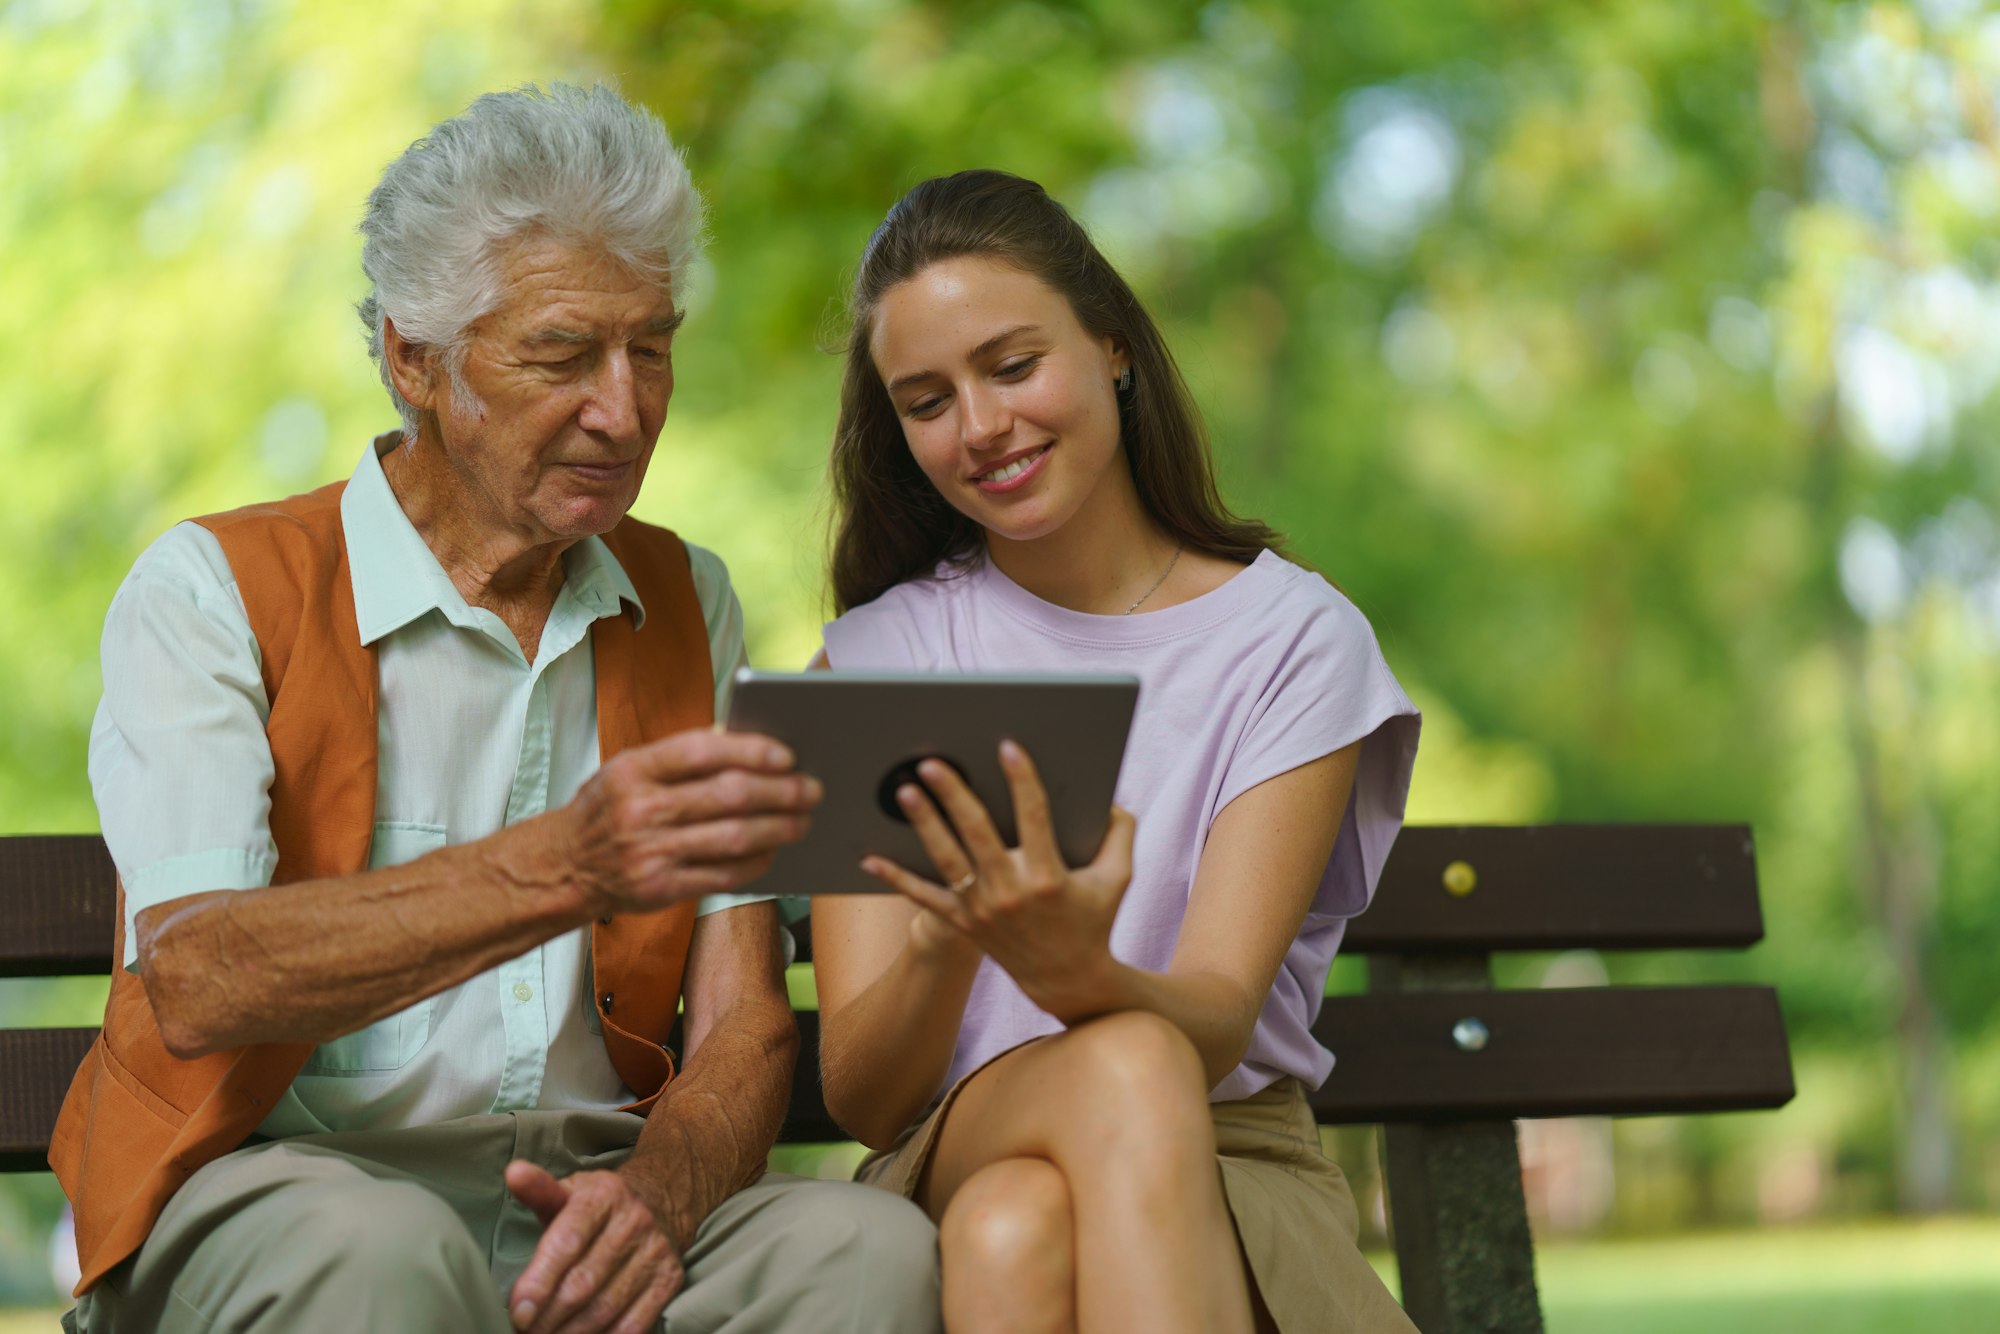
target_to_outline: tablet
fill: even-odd
[[[1094,858],[1106,829],[1140,682],[1129,676],[887,674],[826,671],[785,674],[743,669],[736,675],[728,729],[770,735],[793,749],[799,769],[820,779],[825,792],[805,839],[779,850],[769,873],[749,887],[757,892],[798,895],[893,891],[858,868],[863,855],[878,854],[934,880],[938,873],[894,798],[899,785],[916,781],[916,762],[934,756],[954,766],[984,803],[1007,844],[1016,842],[1012,803],[997,751],[1001,740],[1010,738],[1028,750],[1047,789],[1058,846],[1069,866],[1084,866]]]

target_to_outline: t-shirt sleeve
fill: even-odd
[[[259,650],[220,544],[199,525],[179,524],[141,555],[107,611],[102,643],[103,695],[92,726],[88,768],[103,833],[125,888],[125,968],[137,970],[134,922],[142,910],[194,893],[264,887],[278,860],[267,822],[273,766],[265,730],[268,713]]]
[[[1362,747],[1352,790],[1330,862],[1308,915],[1320,918],[1346,918],[1366,908],[1402,822],[1420,729],[1420,715],[1389,669],[1367,620],[1351,602],[1314,577],[1305,576],[1323,596],[1311,597],[1290,638],[1284,642],[1252,708],[1218,794],[1216,812],[1253,787],[1360,740]]]

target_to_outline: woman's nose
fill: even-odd
[[[961,391],[961,432],[965,445],[974,448],[983,447],[1004,436],[1011,427],[1011,416],[1002,397],[989,386],[975,384]]]

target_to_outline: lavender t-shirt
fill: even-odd
[[[1120,673],[1137,676],[1142,685],[1115,796],[1138,820],[1133,875],[1110,936],[1113,956],[1137,968],[1163,972],[1169,964],[1211,822],[1236,796],[1273,777],[1366,738],[1347,811],[1320,886],[1262,1009],[1243,1061],[1210,1093],[1214,1102],[1243,1098],[1290,1074],[1317,1088],[1335,1063],[1309,1032],[1347,919],[1366,908],[1401,822],[1419,731],[1419,714],[1388,669],[1365,616],[1325,580],[1267,551],[1219,588],[1183,604],[1125,617],[1079,613],[1040,600],[985,561],[963,574],[946,571],[906,582],[825,627],[825,647],[833,669],[859,670]],[[945,1086],[997,1055],[1064,1026],[1032,1003],[1006,974],[989,960],[981,963],[968,1002]]]

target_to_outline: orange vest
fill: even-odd
[[[269,825],[278,854],[273,884],[349,875],[367,868],[373,829],[378,746],[376,654],[360,642],[339,507],[344,482],[283,501],[196,520],[217,537],[237,581],[261,653],[274,772]],[[78,1296],[140,1247],[168,1199],[191,1174],[248,1137],[287,1090],[313,1048],[309,1042],[263,1044],[180,1061],[165,1050],[142,979],[115,966],[104,1024],[72,1083],[53,1134],[48,1159],[73,1207],[81,1272]],[[684,547],[672,533],[628,518],[605,536],[648,613],[640,629],[628,613],[596,620],[592,630],[600,756],[713,721],[713,677],[706,631]],[[675,1020],[696,908],[690,903],[653,913],[602,919],[592,930],[593,984],[609,1058],[626,1085],[641,1096],[630,1110],[645,1112],[675,1073],[666,1041]],[[125,918],[121,885],[113,960],[123,960]]]

